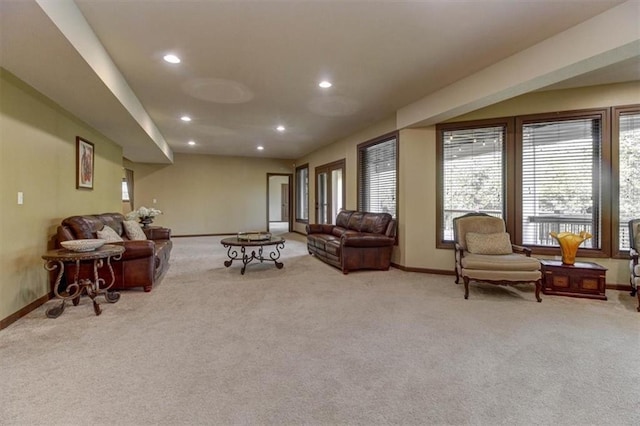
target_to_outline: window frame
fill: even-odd
[[[611,221],[611,242],[612,252],[611,257],[618,259],[629,259],[629,250],[620,250],[619,231],[620,223],[619,219],[620,213],[620,201],[619,197],[620,191],[620,141],[619,137],[620,127],[620,117],[626,113],[640,113],[640,104],[632,104],[634,105],[615,106],[611,108],[611,173],[612,179],[611,192],[618,195],[612,198]]]
[[[522,140],[522,125],[543,121],[559,121],[586,118],[599,118],[601,129],[601,151],[600,200],[601,216],[600,223],[601,245],[599,249],[580,249],[577,256],[596,258],[612,257],[612,230],[617,221],[617,210],[612,207],[618,196],[612,194],[615,189],[612,180],[613,176],[618,176],[618,167],[617,158],[612,158],[613,146],[612,138],[617,136],[612,133],[611,111],[615,108],[596,108],[588,109],[545,113],[458,122],[441,123],[436,125],[436,157],[437,161],[436,182],[437,193],[436,198],[436,248],[447,249],[454,247],[453,241],[443,240],[444,176],[444,152],[443,135],[445,131],[470,129],[501,125],[506,126],[506,138],[503,146],[504,154],[504,218],[507,231],[511,234],[513,244],[522,244]],[[543,255],[558,255],[559,247],[535,246],[531,245],[532,253]],[[624,107],[624,111],[640,107],[634,104],[633,106]],[[616,221],[612,220],[616,211]]]
[[[309,198],[309,162],[295,168],[295,219],[296,223],[300,223],[309,224],[309,205],[310,207]],[[307,173],[306,185],[307,205],[307,218],[299,218],[299,212],[300,208],[303,207],[299,198],[299,175],[301,171],[306,169]]]
[[[513,208],[514,198],[509,195],[513,193],[515,166],[514,168],[515,153],[507,147],[514,145],[514,119],[507,117],[436,124],[436,156],[437,160],[436,175],[436,248],[443,249],[454,249],[454,242],[444,239],[444,144],[443,134],[448,131],[465,130],[476,128],[497,127],[504,126],[504,139],[502,148],[503,158],[503,216],[508,233],[512,233],[515,225],[515,218],[509,208]]]
[[[362,204],[361,194],[364,189],[362,188],[363,182],[362,168],[363,166],[363,154],[366,149],[379,144],[387,142],[391,140],[395,140],[395,172],[396,176],[395,189],[395,214],[394,218],[397,222],[399,215],[399,197],[398,199],[400,182],[399,169],[399,160],[400,154],[399,131],[394,131],[359,144],[357,146],[357,171],[356,206],[359,211],[364,211]]]
[[[582,257],[603,258],[611,256],[611,191],[606,189],[611,188],[609,174],[611,160],[610,115],[608,109],[586,109],[569,111],[536,114],[519,116],[515,117],[516,123],[515,142],[514,146],[517,170],[516,169],[514,193],[515,205],[514,215],[515,219],[514,238],[516,244],[522,244],[522,195],[521,191],[522,185],[522,166],[523,134],[522,129],[524,125],[538,122],[561,121],[566,121],[574,119],[600,119],[601,143],[601,156],[600,163],[601,169],[600,180],[592,185],[600,185],[600,243],[600,248],[579,248],[577,256]],[[527,245],[535,254],[548,255],[557,255],[559,248],[555,246],[547,246]]]

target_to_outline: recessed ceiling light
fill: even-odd
[[[192,119],[188,116],[185,115],[180,118],[180,119],[185,122],[190,122],[191,120]]]
[[[319,83],[319,87],[324,88],[328,88],[332,87],[332,83],[328,81],[323,81]]]
[[[192,140],[190,140],[189,142],[188,140],[188,145],[192,146],[196,145],[196,142]]]
[[[280,125],[276,127],[276,130],[280,132],[284,132],[286,130],[284,126],[282,125]]]
[[[262,151],[263,149],[264,151],[264,147],[262,146],[258,146],[257,149],[258,150]]]
[[[180,58],[173,54],[168,54],[163,57],[165,61],[173,64],[177,64],[181,62]]]

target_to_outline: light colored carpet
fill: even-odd
[[[87,298],[77,307],[69,306],[59,319],[46,319],[44,310],[56,302],[52,301],[0,332],[0,424],[112,424],[125,425],[348,424],[438,424],[527,425],[640,424],[640,316],[629,293],[608,290],[609,302],[546,296],[541,304],[534,302],[533,287],[511,288],[472,284],[469,300],[463,300],[463,288],[450,277],[404,272],[399,270],[354,272],[346,276],[307,254],[302,236],[288,233],[281,271],[270,264],[251,264],[243,277],[239,266],[223,267],[226,254],[216,237],[176,238],[170,270],[153,292],[125,291],[117,304],[102,303],[103,315],[96,317]]]

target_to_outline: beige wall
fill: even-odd
[[[153,224],[171,228],[174,235],[225,234],[251,230],[267,231],[267,173],[293,173],[292,161],[255,158],[225,157],[206,155],[174,154],[174,165],[161,165],[125,162],[126,167],[134,170],[134,185],[135,207],[145,206],[159,208],[164,213],[157,217]]]
[[[399,140],[399,198],[398,202],[399,236],[399,245],[394,249],[393,262],[406,267],[436,270],[453,270],[453,251],[436,249],[436,157],[435,126],[425,128],[401,130]],[[450,121],[461,121],[547,112],[634,104],[640,102],[640,83],[621,84],[531,93],[470,113]],[[310,182],[310,207],[315,205],[314,167],[343,158],[347,158],[347,208],[355,208],[357,185],[356,178],[357,144],[394,130],[395,120],[385,120],[350,137],[332,144],[296,161],[299,165],[309,162]],[[628,280],[628,261],[612,259],[581,259],[594,261],[608,268],[607,282],[617,284],[626,284]],[[304,233],[304,225],[296,224],[295,229]],[[310,223],[314,223],[315,213],[311,208]]]
[[[0,68],[0,321],[48,293],[47,277],[40,257],[47,249],[48,242],[55,233],[57,226],[63,218],[76,214],[94,213],[121,210],[120,185],[122,174],[122,149],[6,71]],[[75,136],[81,136],[95,144],[95,173],[93,190],[76,190],[75,185]],[[17,205],[17,194],[20,190],[24,195],[24,205]]]

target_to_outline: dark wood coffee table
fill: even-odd
[[[266,261],[273,262],[278,269],[283,268],[283,263],[278,261],[281,255],[280,250],[284,249],[285,241],[282,237],[271,237],[267,239],[257,240],[243,239],[236,236],[222,239],[221,244],[227,249],[227,254],[230,259],[224,262],[225,267],[230,267],[234,260],[240,260],[243,264],[241,274],[245,273],[246,265],[255,260],[262,263]],[[271,251],[268,253],[268,257],[264,256],[264,247],[269,247]]]

